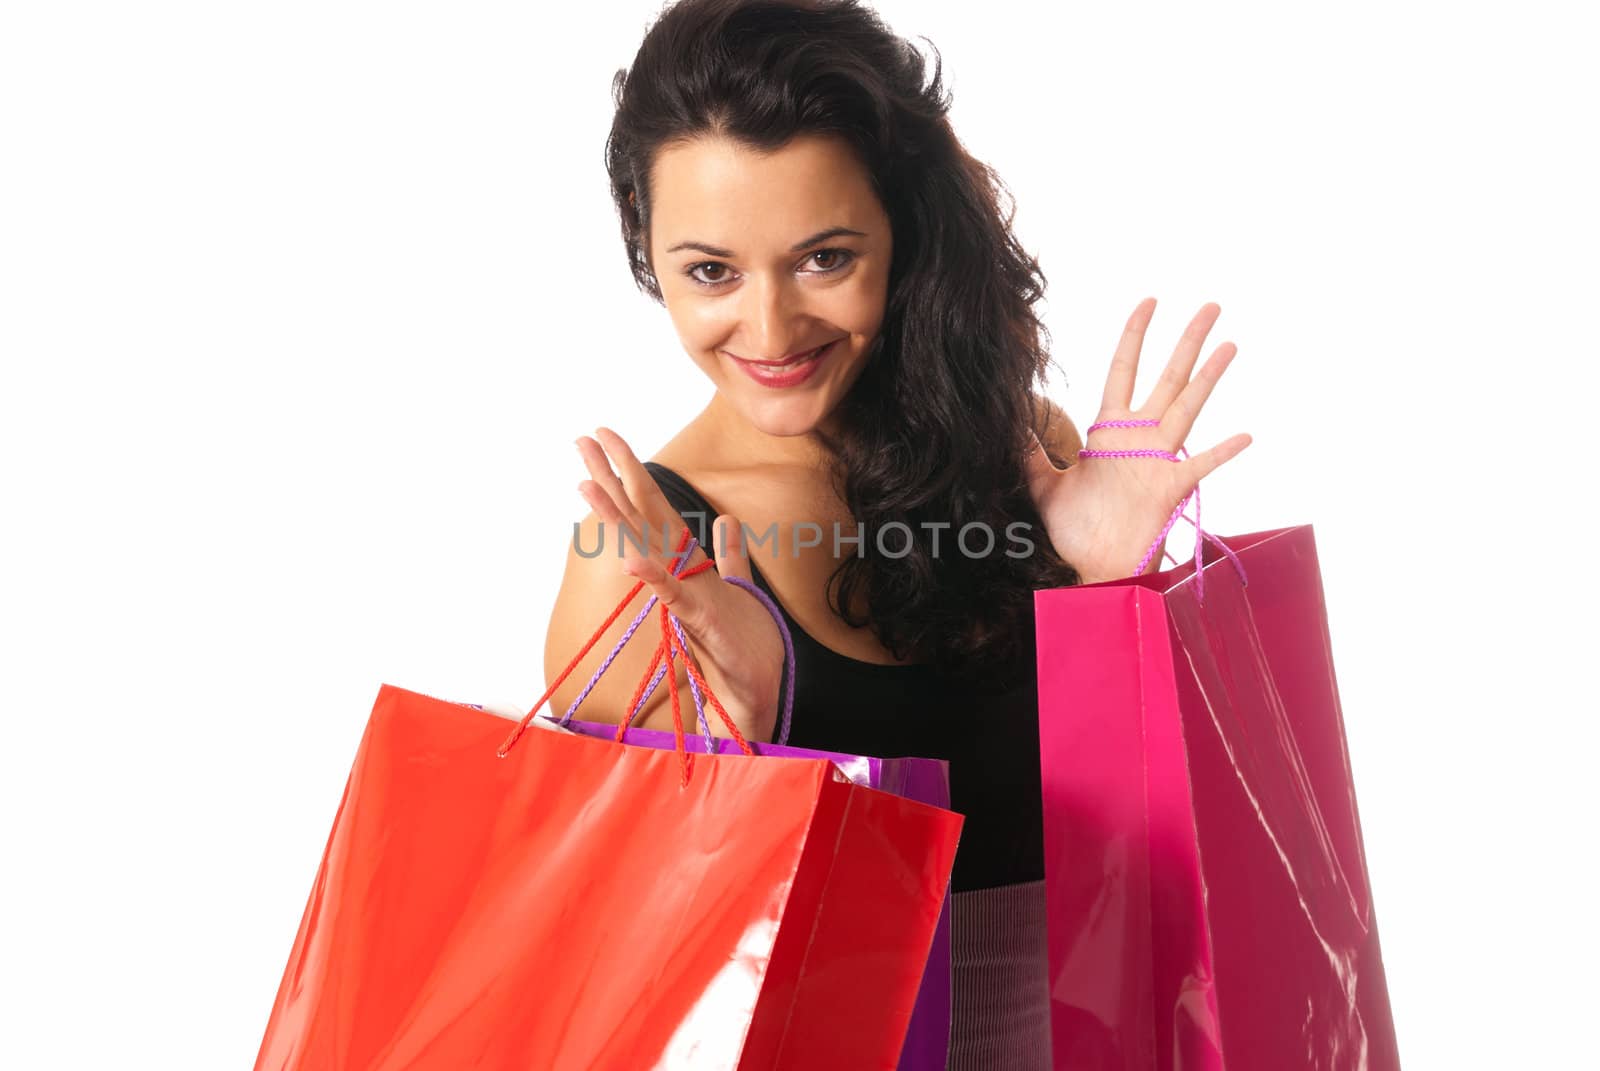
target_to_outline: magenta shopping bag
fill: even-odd
[[[948,886],[896,1071],[943,1071],[947,1066],[951,1020],[950,897]],[[853,783],[945,809],[950,806],[947,762],[928,758],[882,758],[840,754],[771,743],[751,742],[754,752],[763,757],[828,758]],[[671,750],[676,745],[672,732],[629,727],[622,738],[625,744]],[[585,735],[609,739],[615,736],[618,726],[571,720],[563,727]],[[684,744],[691,753],[707,753],[707,737],[686,734]],[[738,750],[731,739],[713,737],[710,744],[718,753],[737,754]]]
[[[1305,526],[1224,539],[1238,564],[1207,547],[1203,599],[1197,597],[1193,563],[1140,578],[1035,593],[1054,1067],[1154,1071],[1398,1068],[1397,1052],[1346,746],[1312,529]]]

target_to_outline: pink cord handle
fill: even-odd
[[[1230,559],[1244,585],[1248,582],[1242,562],[1232,550],[1218,538],[1204,531],[1200,524],[1200,500],[1198,483],[1178,504],[1153,542],[1133,571],[1133,576],[1142,575],[1172,528],[1180,517],[1196,528],[1196,544],[1194,558],[1197,601],[1203,601],[1204,572],[1202,554],[1205,541],[1209,540]],[[1078,458],[1155,458],[1177,463],[1189,456],[1186,449],[1179,446],[1182,458],[1168,451],[1154,449],[1110,450],[1080,449]],[[1085,438],[1099,429],[1110,428],[1159,427],[1159,420],[1113,420],[1092,423],[1085,433]],[[1192,498],[1194,505],[1194,519],[1190,520],[1184,512]]]

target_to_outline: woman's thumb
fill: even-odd
[[[714,523],[713,540],[714,555],[718,573],[722,578],[735,577],[752,580],[752,571],[745,549],[742,524],[732,515],[720,515]]]
[[[1051,460],[1036,433],[1029,431],[1029,448],[1024,460],[1025,477],[1032,491],[1036,494],[1046,486],[1048,482],[1060,473]]]

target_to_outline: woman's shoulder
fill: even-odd
[[[710,512],[714,515],[725,511],[722,473],[718,458],[691,424],[653,453],[644,464],[670,502],[681,511],[688,509]]]
[[[704,494],[705,488],[719,488],[731,478],[737,478],[742,468],[738,458],[728,454],[705,424],[702,416],[692,420],[650,456],[648,464],[668,470]]]

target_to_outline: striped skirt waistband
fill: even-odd
[[[1051,1071],[1051,1060],[1045,882],[1032,882],[953,894],[951,924],[952,1024],[948,1071]]]

